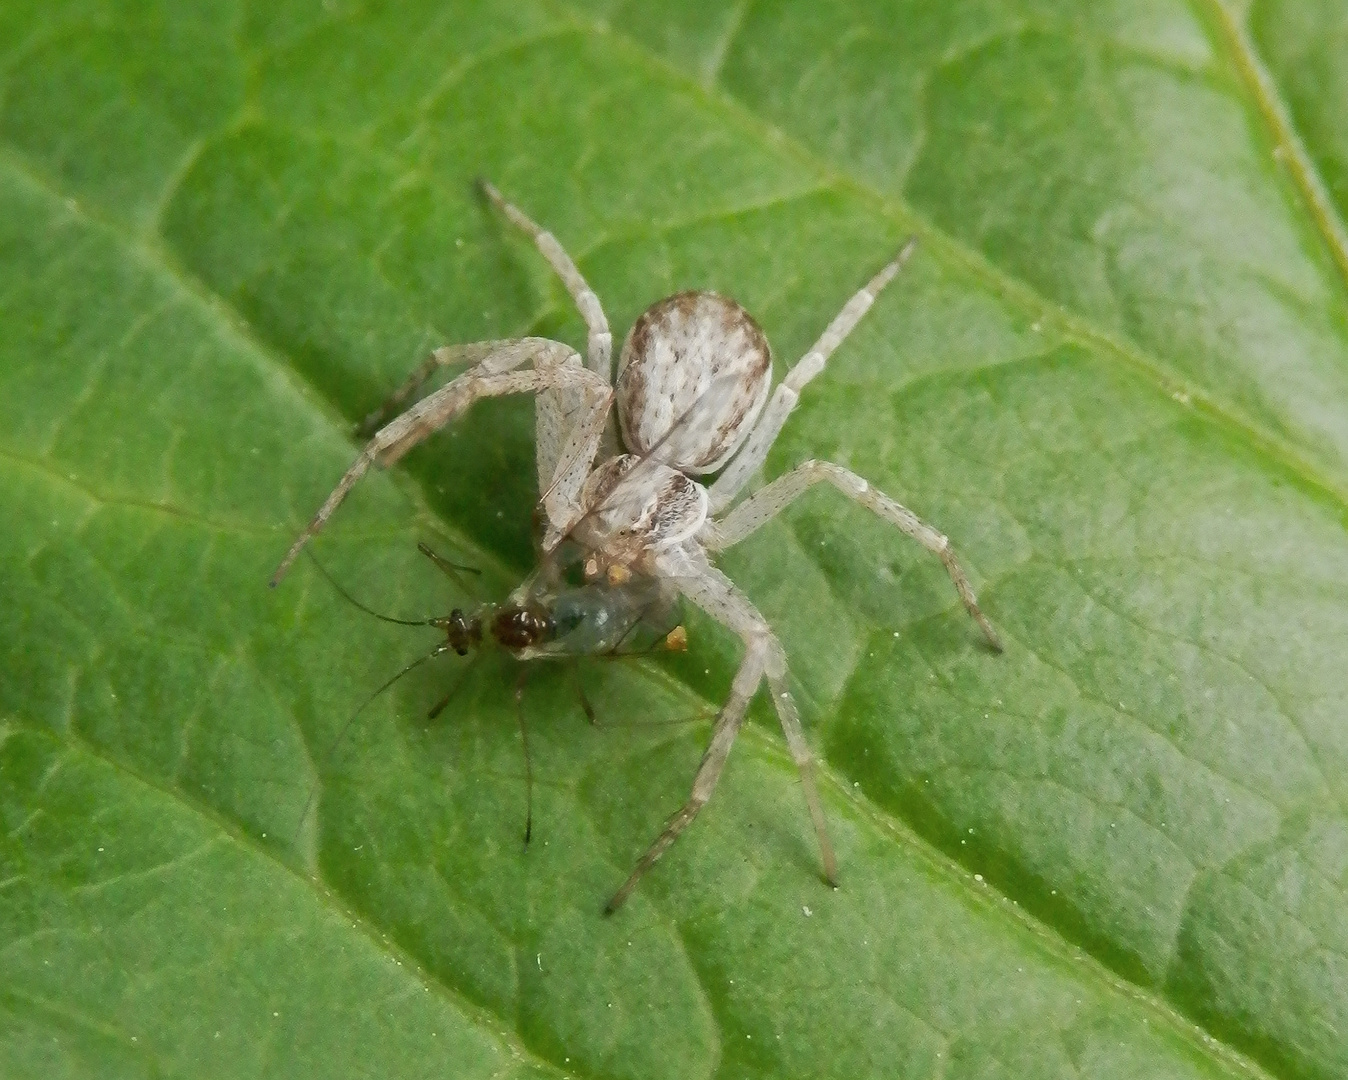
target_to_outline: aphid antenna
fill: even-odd
[[[292,839],[292,846],[295,844],[312,808],[322,781],[322,777],[358,718],[376,699],[402,678],[425,663],[451,650],[449,642],[442,642],[429,652],[411,661],[369,695],[351,715],[344,724],[320,760],[315,781],[308,796]],[[424,625],[418,622],[410,625]]]
[[[411,626],[429,626],[435,624],[436,618],[408,619],[392,616],[376,611],[354,597],[317,558],[311,549],[306,547],[305,551],[315,566],[339,595],[356,608],[382,621],[398,625]]]

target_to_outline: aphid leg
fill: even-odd
[[[494,348],[475,366],[415,404],[378,431],[361,452],[285,556],[270,582],[276,585],[309,539],[317,534],[373,462],[389,466],[480,398],[527,392],[587,388],[595,409],[607,410],[612,391],[591,372],[581,366],[573,350],[558,342],[537,337],[485,344],[469,348]],[[577,462],[576,469],[588,471],[589,461]],[[533,369],[516,370],[531,361]],[[570,484],[558,486],[569,491]]]
[[[911,256],[917,244],[916,237],[910,237],[894,258],[848,301],[830,323],[818,340],[791,369],[779,385],[758,419],[748,439],[709,490],[711,514],[716,514],[728,506],[762,465],[786,420],[795,407],[804,386],[822,371],[829,357],[851,332],[870,308],[881,291],[898,273]]]
[[[521,666],[520,674],[516,684],[514,696],[524,758],[526,786],[526,824],[524,834],[524,845],[526,849],[530,843],[532,828],[533,790],[533,774],[531,756],[523,705],[523,692],[529,669],[527,664]]]
[[[711,797],[743,721],[748,704],[762,679],[764,668],[764,646],[766,639],[750,644],[733,683],[730,696],[718,716],[710,742],[697,771],[690,796],[684,806],[671,817],[663,830],[641,859],[628,878],[609,901],[604,910],[605,915],[612,914],[623,904],[640,880],[693,820]]]
[[[698,538],[709,551],[723,550],[743,540],[779,513],[814,484],[825,481],[902,531],[941,559],[964,606],[983,632],[990,646],[998,652],[1004,650],[1000,638],[978,605],[973,589],[946,536],[921,520],[908,509],[871,486],[867,481],[848,470],[829,462],[807,461],[792,471],[767,484],[733,509],[721,520],[709,523]]]
[[[474,659],[465,665],[451,684],[447,691],[428,711],[425,717],[429,720],[435,720],[450,703],[464,682],[477,661],[478,657],[474,657]]]
[[[504,197],[495,186],[485,179],[479,178],[478,184],[485,195],[514,225],[531,237],[540,252],[561,279],[587,326],[587,366],[607,382],[611,383],[612,336],[600,302],[574,262],[551,233],[545,230]]]
[[[596,713],[583,684],[579,662],[573,662],[569,666],[580,705],[590,725],[595,727],[599,726]]]
[[[437,553],[423,542],[418,542],[418,550],[432,562],[440,570],[466,592],[474,592],[459,574],[468,573],[480,577],[481,571],[476,568],[453,563]]]

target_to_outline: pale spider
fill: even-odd
[[[541,555],[545,565],[565,542],[578,548],[586,577],[619,585],[638,574],[681,594],[742,638],[746,649],[683,808],[675,813],[604,909],[611,914],[706,804],[715,787],[751,700],[765,677],[802,785],[829,884],[836,882],[836,862],[813,777],[813,761],[788,684],[785,652],[768,624],[744,593],[711,563],[711,555],[744,540],[814,484],[825,480],[940,557],[965,607],[996,651],[1002,648],[945,536],[849,470],[831,463],[810,460],[736,502],[759,469],[806,384],[813,379],[912,253],[913,239],[850,300],[771,394],[772,359],[768,343],[756,321],[737,302],[710,291],[682,292],[658,301],[637,318],[620,351],[616,383],[612,380],[611,333],[599,300],[559,242],[487,183],[480,188],[508,219],[529,236],[564,284],[588,328],[586,358],[561,342],[533,336],[438,348],[366,423],[371,428],[414,397],[437,368],[465,361],[474,365],[379,428],[281,562],[271,582],[276,585],[308,539],[317,533],[371,464],[390,465],[481,398],[523,392],[536,394],[536,453],[541,515]],[[625,453],[617,449],[609,418],[614,403]],[[696,478],[720,471],[708,487]]]

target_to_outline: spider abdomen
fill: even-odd
[[[771,352],[763,331],[745,309],[735,301],[710,291],[678,292],[654,304],[637,319],[628,334],[620,354],[616,392],[620,427],[627,450],[635,454],[650,454],[676,469],[699,476],[720,469],[741,445],[766,401],[771,381]]]

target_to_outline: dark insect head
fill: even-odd
[[[479,617],[467,618],[461,609],[454,608],[448,616],[430,620],[431,624],[445,631],[448,646],[459,655],[463,656],[480,645],[482,636],[482,623]]]

